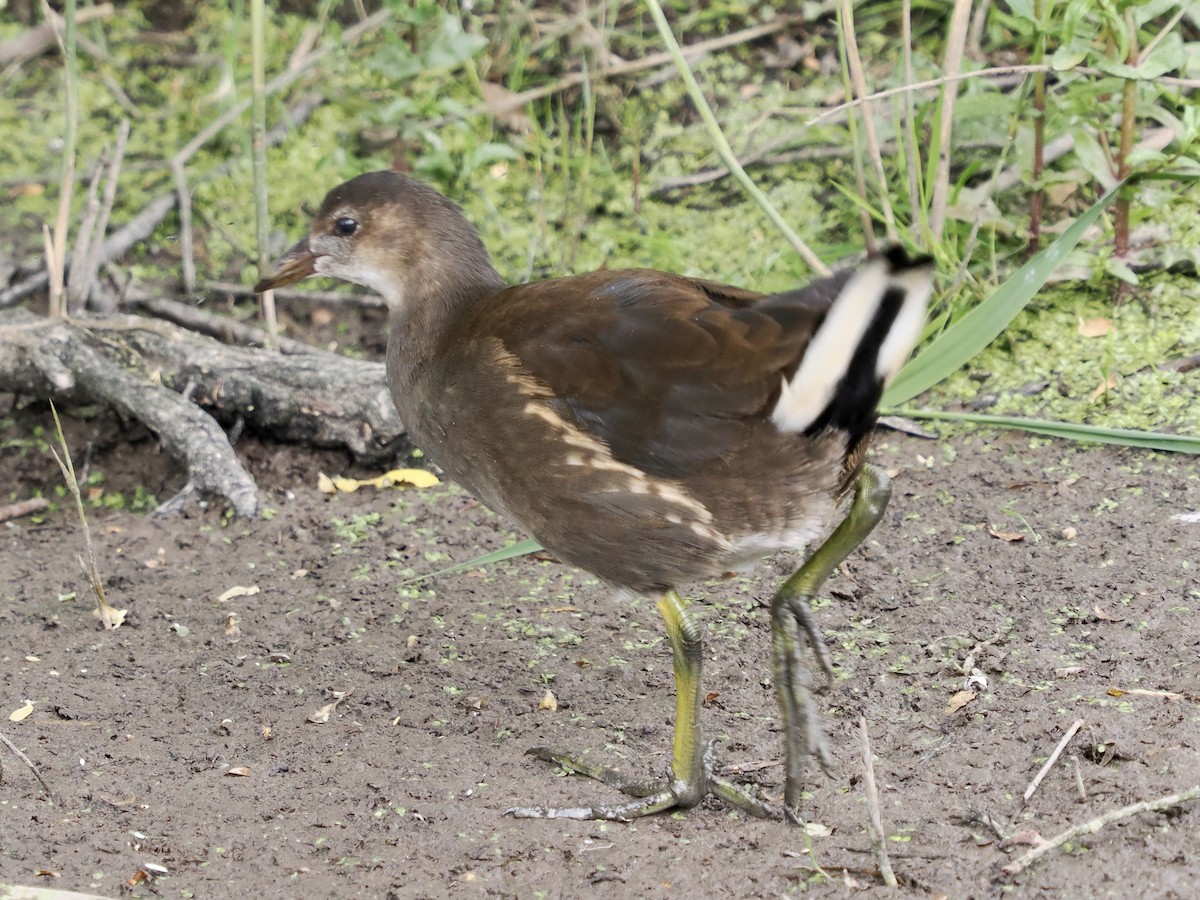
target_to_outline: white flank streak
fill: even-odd
[[[541,419],[558,432],[563,443],[576,449],[566,453],[565,461],[568,465],[589,467],[594,471],[613,473],[614,477],[601,491],[606,492],[656,496],[666,504],[682,510],[691,520],[688,527],[697,535],[720,546],[727,544],[727,540],[711,526],[712,512],[679,486],[665,481],[651,482],[643,471],[614,459],[608,447],[583,431],[572,427],[555,411],[539,399],[529,399],[523,409],[524,413]],[[516,385],[520,393],[531,396],[531,385],[510,374],[508,381]],[[670,524],[680,524],[684,520],[679,513],[668,512],[664,515]]]
[[[826,409],[855,352],[878,309],[887,286],[887,260],[877,259],[869,263],[849,280],[832,303],[830,310],[809,346],[791,382],[784,380],[780,396],[771,419],[782,432],[800,432],[809,426]]]
[[[901,308],[879,350],[876,372],[886,387],[896,375],[907,359],[920,334],[933,286],[932,270],[927,265],[892,275],[889,279],[889,287],[895,287],[905,292]]]

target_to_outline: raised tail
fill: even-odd
[[[768,297],[763,303],[810,302],[836,292],[794,373],[786,376],[771,419],[782,432],[813,434],[830,428],[845,431],[852,447],[874,426],[877,406],[883,391],[907,359],[920,334],[933,286],[933,266],[930,257],[910,258],[902,249],[894,246],[848,274],[844,272],[797,291]]]

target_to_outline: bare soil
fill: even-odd
[[[245,522],[195,504],[173,517],[94,510],[91,524],[111,600],[130,614],[120,630],[100,630],[75,559],[83,538],[70,508],[0,526],[0,729],[34,761],[54,793],[51,801],[27,767],[0,746],[0,880],[126,897],[507,897],[839,895],[877,889],[859,758],[858,716],[868,719],[892,860],[910,895],[1196,897],[1199,804],[1134,816],[1053,852],[1027,872],[1008,877],[1000,867],[1028,849],[1033,831],[1046,838],[1107,811],[1200,784],[1200,552],[1200,527],[1170,517],[1200,507],[1196,460],[985,433],[932,442],[882,432],[873,456],[896,474],[893,504],[873,537],[827,585],[819,615],[837,667],[837,681],[820,695],[838,767],[830,779],[813,770],[806,812],[815,833],[737,815],[711,799],[692,811],[623,823],[511,820],[503,812],[516,804],[606,803],[611,790],[523,756],[530,745],[562,745],[653,775],[667,768],[673,712],[671,665],[652,598],[621,598],[588,576],[538,556],[405,585],[405,571],[430,572],[503,546],[519,535],[455,487],[326,497],[317,491],[317,471],[344,472],[345,459],[244,439],[238,448],[262,488],[267,517]],[[694,591],[708,631],[706,725],[722,763],[770,798],[781,793],[780,740],[770,679],[767,598],[797,559],[778,559]],[[168,499],[183,479],[147,435],[125,434],[106,416],[68,420],[75,459],[104,474],[103,491],[131,494],[138,484]],[[51,491],[61,477],[44,452],[0,442],[0,475],[10,498]],[[1027,804],[1021,794],[1075,719],[1085,724]],[[50,424],[40,411],[18,411],[7,440]],[[973,655],[979,696],[954,713],[946,705],[966,684]],[[29,699],[35,711],[19,723],[6,717]],[[259,593],[219,600],[233,585],[259,588]],[[166,867],[168,877],[140,877],[146,862]],[[983,820],[989,816],[1018,841],[1006,843]],[[338,697],[325,723],[309,720]],[[558,709],[538,709],[547,689]]]

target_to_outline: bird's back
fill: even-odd
[[[455,329],[439,372],[451,374],[426,391],[427,408],[417,413],[419,434],[434,460],[491,505],[507,513],[558,555],[615,583],[646,591],[714,575],[743,561],[783,547],[800,547],[820,534],[863,447],[887,373],[879,356],[898,321],[903,325],[929,296],[913,298],[903,280],[914,268],[902,260],[885,259],[795,291],[769,295],[647,270],[619,270],[523,285],[479,299]]]

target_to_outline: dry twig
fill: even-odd
[[[173,457],[184,463],[190,480],[200,490],[226,497],[240,516],[253,515],[257,502],[255,484],[238,460],[215,416],[226,422],[241,419],[282,440],[301,441],[320,447],[343,447],[362,460],[391,459],[400,448],[404,432],[388,393],[383,364],[344,358],[320,351],[291,355],[228,346],[164,322],[140,316],[118,316],[72,320],[42,320],[24,309],[0,314],[0,390],[39,396],[102,402],[155,431]]]
[[[934,240],[940,240],[944,229],[949,195],[952,141],[955,103],[957,94],[957,81],[948,80],[943,87],[939,131],[940,143],[936,150],[938,162],[930,207],[930,230]],[[951,76],[960,74],[970,18],[971,0],[955,0],[946,40],[946,51],[942,69]]]
[[[34,58],[42,53],[57,42],[57,35],[62,31],[64,24],[62,17],[57,13],[51,12],[53,20],[0,43],[0,67]],[[106,17],[113,14],[114,8],[111,3],[105,3],[92,7],[81,9],[76,12],[76,22],[77,26],[92,20]]]
[[[163,297],[147,295],[140,295],[129,301],[135,306],[150,313],[157,317],[225,342],[254,347],[269,347],[269,337],[263,330],[228,317],[209,312],[193,305]],[[273,345],[283,353],[298,354],[311,354],[324,352],[318,348],[300,341],[287,338],[276,337]]]
[[[466,118],[485,114],[501,116],[519,109],[527,103],[582,85],[585,81],[616,77],[669,65],[672,61],[671,53],[663,51],[632,60],[597,66],[585,72],[581,70],[567,74],[551,84],[512,94],[501,100],[486,101],[469,109],[462,117]],[[793,17],[779,16],[769,22],[726,35],[698,42],[681,48],[682,54],[689,62],[710,52],[743,44],[786,29],[796,21]],[[430,123],[435,127],[460,116],[448,117]]]
[[[1043,766],[1026,789],[1023,795],[1023,802],[1028,803],[1032,796],[1071,740],[1083,725],[1085,720],[1079,719],[1072,724]]]
[[[884,217],[888,240],[897,241],[895,219],[889,196],[887,178],[884,169],[880,145],[875,129],[872,106],[870,102],[864,67],[855,32],[853,8],[850,0],[840,0],[840,11],[847,65],[854,94],[863,99],[862,122],[869,156],[874,165],[878,186],[878,200]],[[864,221],[868,251],[874,251],[875,243],[870,218]],[[865,187],[861,175],[861,160],[856,156],[856,173],[860,180],[860,191]],[[866,204],[867,198],[863,189],[862,198]]]
[[[868,828],[881,877],[887,886],[895,887],[899,884],[889,861],[886,844],[886,834],[883,829],[877,789],[874,775],[873,760],[869,734],[865,717],[860,716],[859,725],[862,742],[862,759],[864,774],[864,786],[869,813]]]
[[[1072,827],[1027,852],[1016,860],[1004,866],[1003,871],[1010,875],[1018,874],[1049,852],[1076,838],[1096,833],[1106,825],[1146,812],[1160,812],[1200,798],[1200,785],[1196,785],[1182,792],[1162,797],[1155,800],[1137,803],[1108,812],[1102,815]]]
[[[42,776],[34,763],[9,739],[2,733],[0,733],[0,741],[6,746],[30,769],[41,785],[52,804],[54,801],[54,794]]]
[[[41,512],[49,507],[49,501],[43,497],[36,497],[0,507],[0,522],[3,522]]]
[[[99,572],[95,551],[77,477],[56,407],[51,402],[51,410],[55,424],[57,437],[62,451],[61,457],[52,445],[49,450],[59,467],[76,506],[84,539],[86,555],[77,555],[77,559],[96,599],[96,609],[94,613],[106,629],[117,629],[124,621],[127,611],[114,608],[107,601],[103,581]]]

